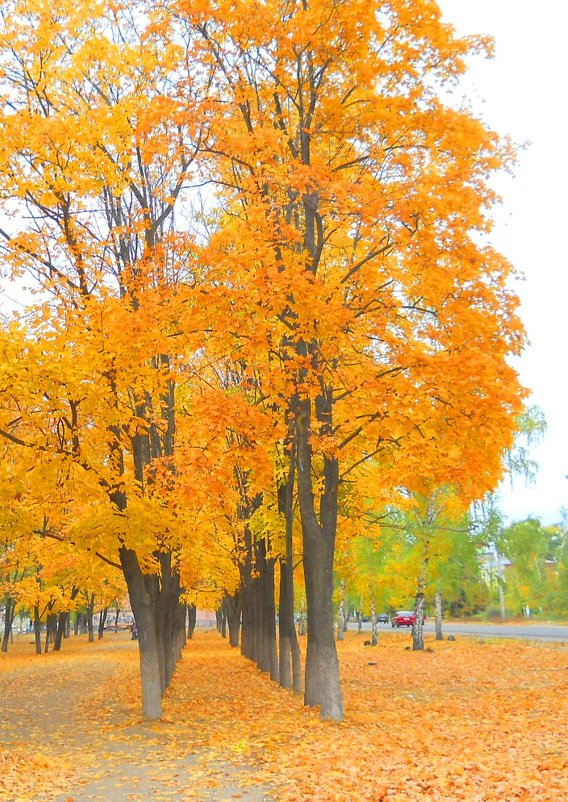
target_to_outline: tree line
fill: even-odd
[[[344,717],[334,630],[334,564],[363,532],[381,546],[380,510],[401,506],[431,526],[434,501],[443,488],[453,515],[495,488],[503,472],[503,454],[511,447],[524,392],[507,360],[525,341],[510,284],[512,268],[488,241],[495,198],[489,178],[513,160],[513,150],[465,106],[450,101],[468,56],[491,49],[483,38],[458,39],[433,0],[374,2],[324,0],[215,2],[101,3],[7,0],[0,16],[0,196],[4,216],[0,231],[3,271],[36,291],[25,308],[4,320],[0,332],[2,537],[8,550],[56,548],[81,564],[95,559],[123,575],[138,628],[144,717],[156,720],[184,640],[185,603],[199,593],[224,604],[233,642],[286,687],[303,688],[305,703],[319,706],[324,719]],[[294,572],[303,579],[307,619],[306,668],[302,683],[294,621]]]

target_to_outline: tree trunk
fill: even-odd
[[[242,613],[241,636],[241,654],[247,658],[252,659],[252,613],[250,579],[248,584],[243,584],[241,589],[242,597]]]
[[[272,557],[267,557],[265,567],[265,580],[263,584],[264,598],[264,618],[265,636],[267,644],[270,678],[274,681],[278,682],[279,678],[279,665],[276,632],[275,582],[275,566],[276,558]]]
[[[98,639],[103,639],[104,633],[105,625],[108,613],[108,607],[105,607],[100,613],[98,627]]]
[[[170,551],[157,552],[160,568],[160,576],[146,577],[146,582],[151,583],[156,612],[156,631],[161,663],[162,695],[170,684],[178,661],[181,657],[183,646],[185,642],[185,608],[179,601],[181,593],[181,582],[179,572]]]
[[[160,662],[154,601],[148,591],[138,560],[136,553],[132,550],[122,547],[119,552],[121,562],[129,593],[130,602],[138,632],[142,694],[142,710],[143,718],[147,720],[158,720],[161,716],[162,683],[160,673]]]
[[[13,622],[15,614],[16,605],[15,600],[8,596],[6,599],[5,608],[5,617],[4,628],[1,651],[5,653],[8,651],[8,645],[12,631]]]
[[[82,613],[78,612],[77,615],[75,629],[75,634],[84,634],[88,631],[87,617],[86,613]]]
[[[442,625],[443,610],[442,601],[442,596],[441,592],[437,589],[435,597],[435,638],[437,642],[443,640]]]
[[[291,688],[296,693],[302,693],[301,657],[294,617],[294,576],[293,553],[294,496],[295,473],[296,469],[294,450],[292,445],[290,456],[290,461],[287,479],[278,486],[278,500],[279,512],[285,516],[285,554],[279,559],[280,571],[279,617],[279,681],[282,687]]]
[[[340,598],[338,610],[337,629],[337,640],[340,641],[344,640],[344,633],[346,629],[345,616],[346,618],[345,595],[345,582],[342,578],[340,585]]]
[[[188,604],[187,607],[187,639],[192,639],[195,628],[196,622],[196,604]]]
[[[307,642],[304,702],[308,705],[320,705],[321,718],[339,721],[343,719],[343,706],[339,676],[339,667],[334,634],[333,587],[333,552],[323,538],[318,530],[305,534],[304,556],[306,583],[307,609]]]
[[[424,597],[429,559],[430,541],[425,540],[423,550],[423,557],[417,582],[417,592],[415,597],[414,616],[414,621],[412,627],[413,651],[424,651],[424,635],[423,631],[424,613]]]
[[[503,580],[499,580],[498,588],[499,592],[500,614],[502,621],[506,620],[507,616],[505,598],[505,593],[503,584]]]
[[[424,593],[427,558],[422,566],[418,582],[418,589],[415,597],[414,616],[414,621],[412,627],[413,651],[424,651],[424,645],[423,623],[424,611]]]
[[[255,544],[255,576],[253,580],[254,600],[253,618],[254,622],[253,637],[253,658],[262,673],[270,672],[270,655],[267,635],[268,631],[265,618],[267,612],[265,586],[267,579],[266,552],[266,545],[263,538]]]
[[[424,651],[424,645],[423,617],[424,613],[424,591],[418,591],[415,598],[414,617],[414,621],[412,627],[413,651]]]
[[[376,614],[376,605],[374,597],[371,601],[371,646],[377,646],[378,640],[378,628]]]
[[[93,622],[95,599],[95,594],[91,593],[87,600],[87,607],[86,616],[88,636],[88,642],[94,642],[94,627]]]
[[[362,614],[361,610],[358,610],[357,615],[357,629],[358,633],[362,633],[363,629],[362,624]]]
[[[49,648],[49,644],[55,642],[57,631],[57,615],[51,612],[47,614],[46,622],[46,626],[45,643],[44,652],[48,654]],[[53,604],[50,604],[50,609],[52,609]]]
[[[34,618],[33,622],[34,626],[35,652],[36,654],[41,655],[42,651],[41,638],[41,623],[38,605],[34,605],[33,612],[34,610]]]
[[[244,521],[243,532],[244,558],[239,564],[241,583],[242,604],[241,647],[241,653],[249,659],[257,661],[257,654],[258,636],[256,630],[259,615],[258,606],[258,596],[256,587],[257,581],[253,576],[253,543],[249,525],[246,521],[250,514],[250,504],[245,497],[239,513],[239,518]]]
[[[276,637],[274,585],[274,569],[275,559],[267,556],[268,545],[266,540],[263,536],[255,545],[255,574],[254,584],[256,591],[256,611],[257,615],[256,632],[257,643],[255,659],[259,668],[263,672],[270,673],[271,679],[278,681],[278,662],[276,642]]]
[[[295,693],[301,693],[302,689],[301,662],[300,650],[294,620],[294,599],[292,554],[289,559],[280,558],[280,585],[279,608],[279,680],[281,687],[292,688]]]
[[[313,483],[311,446],[309,440],[309,420],[312,406],[308,400],[299,404],[300,413],[297,418],[297,451],[298,491],[302,523],[304,567],[307,607],[307,641],[304,700],[306,705],[319,705],[322,719],[343,720],[343,703],[340,683],[339,668],[334,631],[333,585],[333,569],[337,515],[338,466],[336,458],[324,456],[324,489],[320,498],[320,521],[315,510],[315,490]]]
[[[241,617],[242,607],[242,595],[239,587],[234,594],[230,594],[226,593],[224,602],[229,632],[229,643],[232,648],[238,647],[240,643]]]
[[[57,622],[57,629],[54,642],[53,651],[60,651],[62,643],[63,638],[66,630],[67,625],[67,621],[70,615],[68,611],[58,613]]]
[[[335,455],[322,454],[323,484],[318,490],[314,485],[314,470],[310,437],[312,414],[312,403],[308,398],[297,402],[295,414],[298,493],[302,525],[304,570],[307,606],[307,643],[304,698],[307,705],[319,705],[322,719],[343,720],[343,705],[336,645],[334,634],[333,575],[338,506],[339,464]],[[319,435],[331,432],[333,400],[333,388],[324,387],[322,394],[316,398],[315,405]],[[298,352],[305,357],[313,355],[311,346],[298,344]],[[316,512],[316,495],[320,501]]]
[[[304,604],[302,602],[298,623],[298,635],[302,637],[306,635],[306,621]]]

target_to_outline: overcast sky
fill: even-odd
[[[459,33],[485,33],[495,37],[496,58],[473,62],[466,85],[468,94],[473,96],[486,121],[499,131],[509,133],[516,142],[531,142],[522,152],[514,178],[500,181],[498,185],[504,199],[493,238],[494,243],[525,275],[525,281],[515,285],[522,302],[521,313],[531,343],[522,358],[515,363],[524,384],[532,389],[531,401],[543,408],[549,431],[541,445],[533,449],[532,455],[541,465],[536,485],[527,488],[521,479],[511,488],[506,484],[501,491],[503,512],[515,521],[531,514],[540,516],[545,524],[560,520],[560,509],[568,506],[568,376],[567,359],[568,337],[568,262],[565,232],[567,225],[568,160],[566,114],[566,34],[568,22],[568,3],[564,0],[542,0],[536,5],[528,0],[439,0],[445,19],[455,25]]]

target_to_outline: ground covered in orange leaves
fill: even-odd
[[[568,647],[556,645],[460,638],[456,642],[426,643],[433,651],[412,653],[407,632],[383,634],[377,648],[364,647],[365,634],[349,633],[339,647],[347,718],[343,724],[321,723],[316,711],[303,708],[301,700],[270,682],[213,632],[198,632],[188,645],[166,699],[164,721],[149,727],[139,721],[138,651],[126,634],[108,635],[102,643],[89,644],[81,637],[65,641],[63,653],[35,657],[19,646],[0,660],[0,799],[69,802],[148,800],[217,801],[230,800],[308,802],[371,800],[378,802],[514,802],[559,802],[568,799]]]

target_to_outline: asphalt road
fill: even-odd
[[[443,622],[443,635],[454,634],[492,638],[512,638],[539,641],[562,642],[568,642],[568,626],[537,623],[533,624],[488,624],[466,623],[449,623]],[[386,631],[399,632],[410,631],[410,628],[401,627],[393,629],[390,624],[378,624],[379,631]],[[434,622],[427,620],[423,627],[426,634],[435,632]],[[365,630],[370,630],[371,623],[367,622],[362,625]],[[349,629],[356,629],[356,623],[350,622]]]

